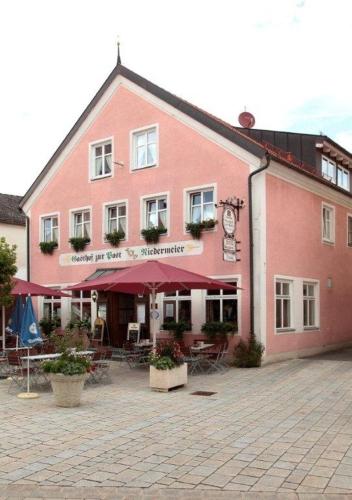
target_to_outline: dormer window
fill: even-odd
[[[335,184],[336,182],[336,163],[331,160],[325,157],[322,157],[322,174],[325,179]]]
[[[90,156],[91,174],[91,179],[97,179],[107,177],[112,175],[112,140],[107,140],[102,142],[91,144]]]
[[[322,176],[327,180],[335,184],[341,188],[350,191],[350,174],[349,170],[343,167],[334,161],[329,158],[322,156]]]

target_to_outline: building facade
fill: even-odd
[[[348,303],[352,298],[348,285],[352,256],[352,200],[350,192],[311,168],[305,168],[292,154],[230,125],[178,98],[118,64],[23,199],[21,205],[30,220],[30,257],[31,279],[41,284],[60,288],[150,259],[162,259],[167,263],[238,285],[237,293],[194,291],[158,296],[159,327],[167,320],[185,320],[192,325],[186,336],[188,342],[200,337],[201,325],[207,321],[230,321],[238,326],[233,342],[248,337],[251,327],[265,346],[267,360],[326,349],[350,343],[349,327],[352,317]],[[94,320],[97,314],[106,319],[111,343],[118,346],[125,340],[128,321],[140,321],[147,336],[149,329],[149,298],[123,294],[99,293],[96,303],[88,292],[75,292],[71,298],[58,301],[46,296],[39,304],[39,315],[60,315],[63,326],[71,319]],[[221,222],[223,211],[220,201],[234,198],[243,202],[236,225],[236,254],[224,251],[224,232]],[[161,229],[159,244],[147,244],[142,232],[153,227]],[[187,224],[207,223],[200,239],[193,239]],[[56,240],[57,246],[52,255],[42,254],[38,244]],[[83,251],[73,251],[71,238],[86,239]],[[110,245],[109,234],[117,230],[121,241],[118,247]],[[254,173],[263,166],[263,158],[269,154],[270,160],[259,173]],[[252,188],[249,198],[248,184],[250,177]],[[351,157],[344,151],[344,162]]]

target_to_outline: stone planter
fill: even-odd
[[[180,366],[174,368],[170,370],[157,370],[154,366],[150,366],[150,385],[151,389],[157,391],[166,392],[173,388],[179,387],[187,384],[187,363],[185,363]]]
[[[80,405],[81,396],[85,380],[86,380],[87,374],[75,375],[70,376],[59,373],[58,374],[50,373],[49,377],[57,406],[64,407],[74,407]]]

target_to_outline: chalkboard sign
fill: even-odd
[[[127,340],[131,342],[138,343],[139,343],[140,339],[140,323],[128,323],[127,336]]]
[[[103,319],[101,318],[97,318],[94,323],[93,336],[93,340],[97,340],[101,342],[102,343],[103,342],[104,330],[105,323]]]

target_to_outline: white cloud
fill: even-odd
[[[333,5],[327,0],[249,0],[245,2],[238,0],[170,1],[160,0],[74,0],[14,0],[0,3],[0,15],[3,21],[0,37],[3,70],[0,85],[1,106],[0,131],[3,142],[1,191],[24,193],[113,67],[116,60],[115,36],[120,33],[123,64],[163,87],[235,124],[244,106],[255,114],[258,128],[288,129],[297,119],[304,132],[306,119],[304,112],[306,104],[323,96],[331,103],[328,111],[335,119],[341,112],[351,113],[352,103],[349,74],[349,61],[344,48],[350,46],[352,4],[347,0],[337,0]],[[344,118],[343,127],[351,130],[352,122],[348,127]],[[345,133],[341,129],[335,139]]]

